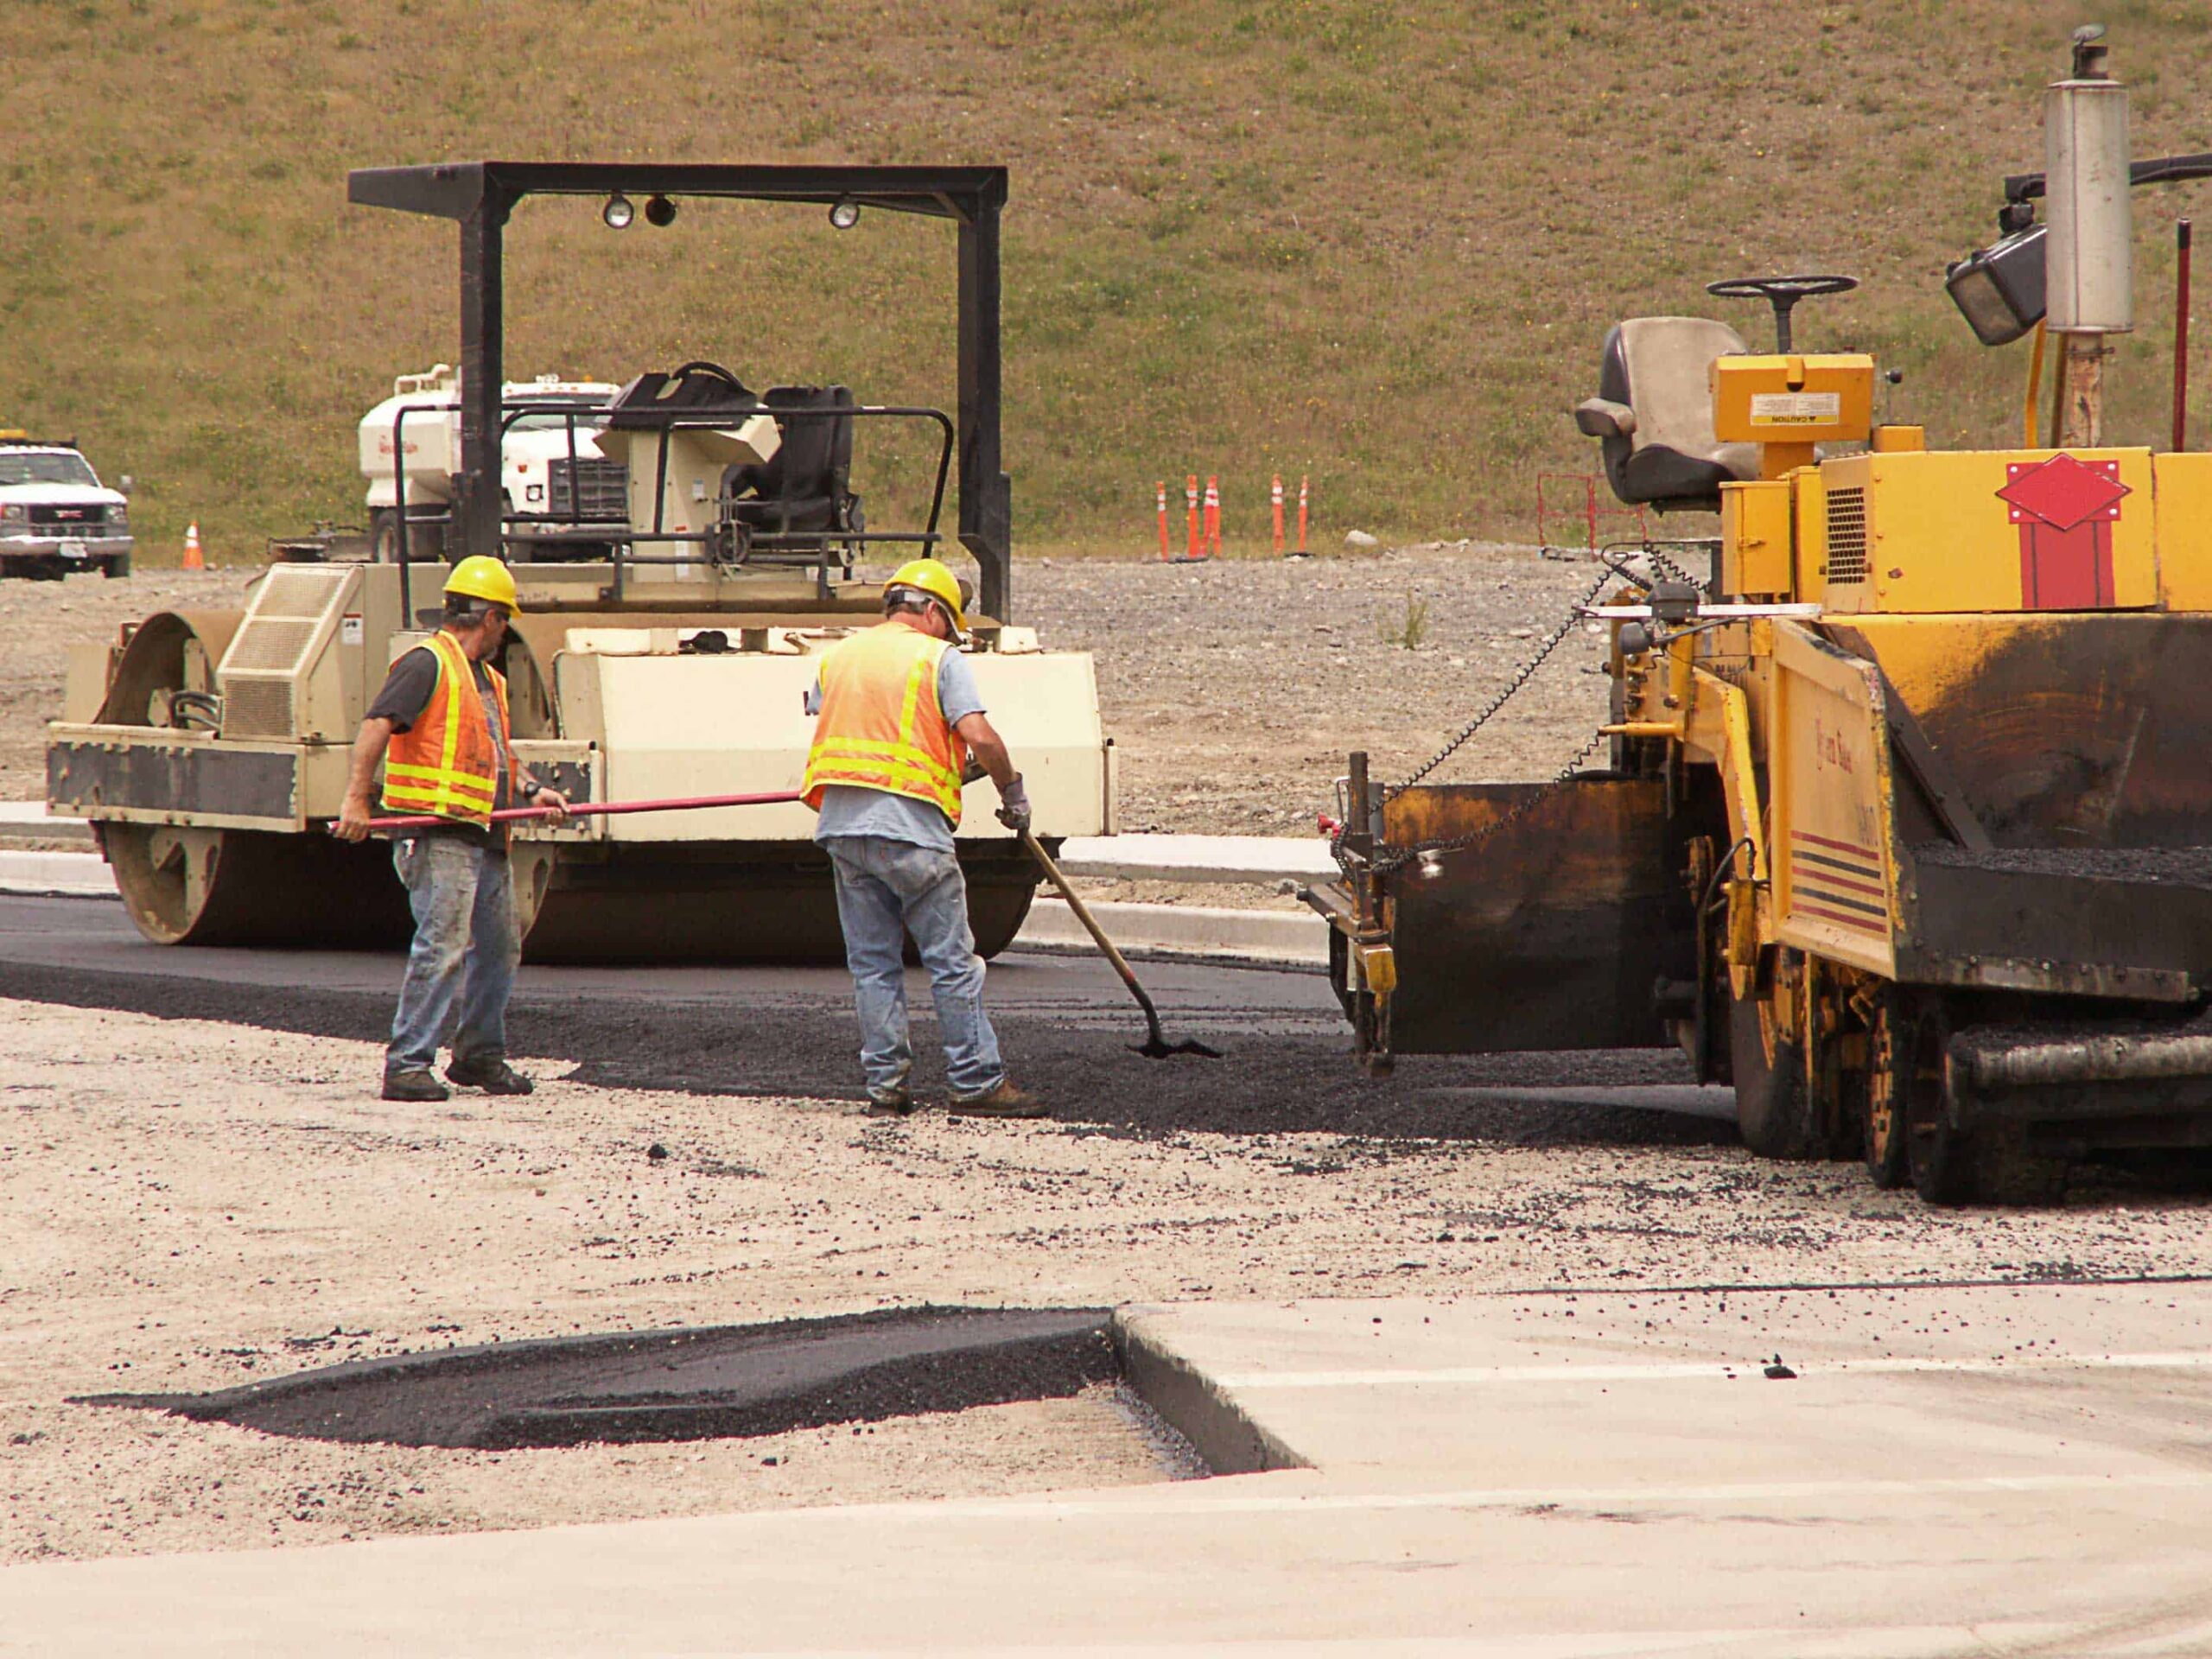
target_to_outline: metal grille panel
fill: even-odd
[[[551,461],[549,512],[582,522],[626,522],[628,515],[628,486],[626,465],[614,461],[579,457],[573,464],[564,457]]]
[[[1827,493],[1827,548],[1825,580],[1833,585],[1865,582],[1869,570],[1866,491],[1863,486],[1833,488]]]
[[[224,699],[223,734],[229,737],[290,737],[296,734],[296,719],[306,679],[316,658],[319,641],[328,637],[336,613],[354,576],[347,569],[279,565],[267,573],[217,671],[218,687]]]
[[[256,595],[245,626],[251,627],[259,619],[294,619],[312,621],[320,618],[334,602],[350,575],[343,569],[279,566],[270,569]]]
[[[288,737],[293,734],[293,700],[291,681],[282,678],[255,678],[232,681],[224,696],[222,731],[226,737]]]
[[[289,673],[300,666],[302,656],[314,641],[315,621],[257,618],[241,630],[222,665],[226,675],[244,670]]]

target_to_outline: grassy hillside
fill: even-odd
[[[1997,440],[2012,423],[2024,352],[1980,353],[1939,289],[1942,263],[1989,238],[2002,173],[2041,164],[2037,87],[2061,70],[2074,10],[2020,0],[1530,0],[1484,6],[1424,0],[942,0],[926,6],[791,0],[404,0],[373,6],[322,0],[16,0],[8,8],[11,81],[0,165],[0,423],[79,434],[99,466],[139,477],[142,534],[168,543],[195,517],[219,555],[249,557],[264,533],[359,512],[351,428],[396,373],[455,355],[454,246],[449,227],[346,206],[348,167],[471,157],[1006,162],[1009,454],[1020,543],[1147,546],[1154,479],[1222,474],[1231,539],[1262,533],[1268,474],[1310,473],[1327,537],[1354,524],[1391,534],[1528,533],[1535,472],[1592,464],[1562,411],[1592,386],[1601,331],[1620,315],[1713,310],[1767,338],[1751,308],[1701,295],[1708,278],[1812,268],[1859,275],[1862,292],[1800,312],[1804,344],[1872,348],[1909,376],[1893,407],[1947,443]],[[693,355],[725,360],[755,385],[834,376],[875,399],[950,401],[950,238],[941,226],[875,215],[839,238],[817,212],[693,205],[670,231],[605,232],[589,203],[529,203],[510,232],[510,368],[626,376]],[[2198,0],[2120,0],[2101,9],[2136,108],[2138,154],[2212,148],[2212,37]],[[2172,217],[2212,203],[2191,186],[2138,194],[2141,331],[2117,376],[2122,432],[2147,439],[2163,422]],[[919,487],[926,446],[868,435],[861,461],[874,503]]]

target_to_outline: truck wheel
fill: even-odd
[[[102,561],[101,568],[104,579],[113,579],[130,576],[131,569],[131,556],[127,554],[110,556]]]
[[[1939,1008],[1929,1008],[1913,1022],[1911,1084],[1903,1099],[1906,1160],[1914,1188],[1924,1203],[1952,1206],[1972,1201],[1977,1195],[1978,1160],[1971,1135],[1953,1124],[1953,1084],[1946,1055],[1949,1029]]]
[[[1821,1155],[1806,1094],[1802,1042],[1782,1037],[1770,996],[1793,994],[1779,985],[1769,997],[1731,998],[1729,1016],[1731,1061],[1739,1131],[1747,1147],[1761,1157],[1799,1161]]]

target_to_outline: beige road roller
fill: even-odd
[[[957,538],[980,567],[969,650],[995,722],[1020,760],[1046,842],[1112,830],[1113,770],[1088,654],[1042,650],[1034,632],[1008,623],[1009,483],[1000,467],[998,217],[1007,193],[1001,168],[475,163],[354,172],[355,203],[456,219],[461,241],[461,472],[442,537],[448,557],[497,552],[516,567],[522,612],[505,651],[518,754],[581,801],[795,791],[812,731],[802,702],[821,651],[879,615],[880,588],[854,578],[856,563],[940,553],[940,516],[957,465]],[[404,898],[381,845],[349,846],[331,836],[357,726],[393,658],[435,627],[446,563],[417,560],[409,537],[385,560],[286,559],[257,579],[244,612],[164,612],[72,653],[63,717],[49,728],[49,807],[90,819],[137,926],[159,944],[377,947],[406,938]],[[704,359],[639,376],[607,403],[568,413],[570,474],[597,461],[626,467],[629,524],[605,528],[609,557],[576,560],[563,502],[518,511],[501,487],[502,435],[523,412],[504,391],[500,253],[506,219],[527,198],[552,194],[598,200],[610,225],[626,224],[633,195],[663,228],[687,200],[728,199],[817,205],[840,229],[865,210],[950,219],[957,228],[957,416],[925,407],[862,404],[843,386],[748,389],[734,372]],[[830,876],[802,804],[574,818],[568,826],[518,825],[514,852],[528,957],[539,961],[832,960],[842,953]],[[1035,865],[993,817],[988,785],[964,817],[958,841],[979,949],[992,955],[1014,938],[1036,890]],[[870,529],[853,485],[869,431],[889,421],[923,422],[940,442],[933,497],[914,529]],[[395,456],[406,453],[404,402],[393,409]],[[395,512],[410,518],[404,469],[394,476]]]

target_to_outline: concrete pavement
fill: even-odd
[[[2173,1654],[2212,1649],[2212,1287],[2029,1285],[1751,1292],[1711,1289],[1128,1309],[1129,1339],[1313,1467],[1105,1492],[768,1514],[219,1555],[18,1567],[0,1573],[0,1653],[636,1654],[1610,1655]],[[1764,1375],[1777,1353],[1794,1377]]]

